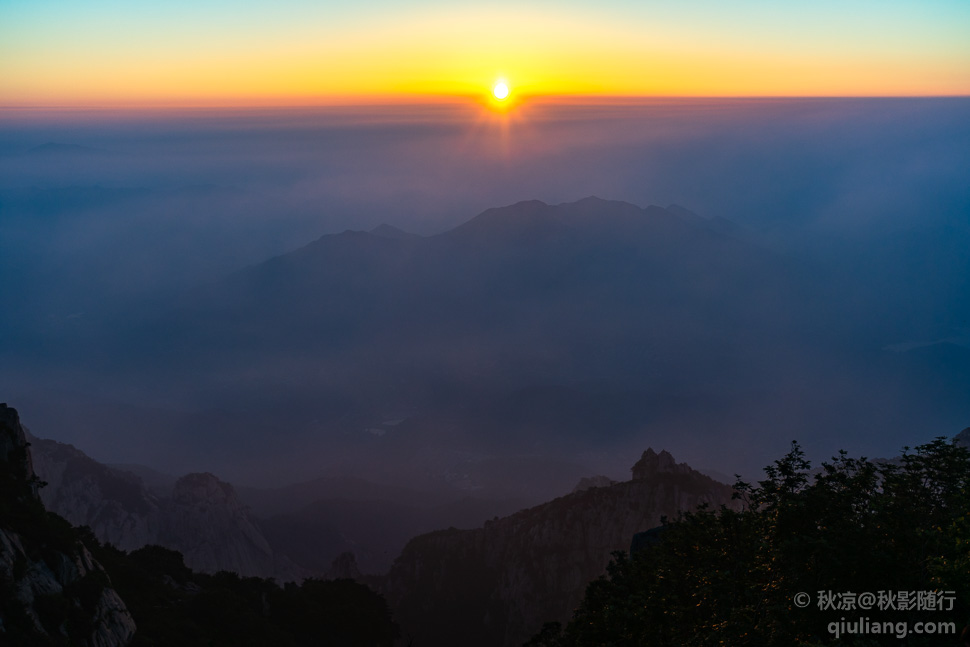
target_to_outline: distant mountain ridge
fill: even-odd
[[[421,237],[416,234],[410,233],[388,224],[384,223],[372,229],[371,229],[369,233],[376,236],[395,239],[408,239]]]
[[[135,472],[99,463],[69,444],[31,437],[31,453],[37,474],[48,484],[39,491],[44,505],[76,526],[88,526],[99,540],[129,551],[156,544],[182,553],[187,566],[205,574],[225,570],[247,576],[274,577],[282,582],[327,574],[338,555],[351,550],[366,573],[384,572],[410,537],[446,525],[474,527],[495,514],[507,514],[525,507],[521,500],[473,498],[451,489],[428,492],[391,487],[353,478],[328,477],[276,489],[242,488],[241,494],[230,484],[209,473],[193,473],[171,480],[138,466],[132,467],[156,480],[151,487]]]
[[[186,380],[205,380],[203,372],[221,363],[259,364],[273,357],[266,369],[235,383],[220,381],[221,393],[206,393],[229,407],[262,406],[315,419],[332,431],[337,421],[394,410],[441,411],[442,405],[502,408],[494,399],[541,385],[570,385],[602,376],[628,390],[671,389],[678,384],[717,381],[773,357],[774,335],[754,334],[756,328],[784,329],[789,337],[807,334],[800,322],[812,301],[772,253],[724,232],[724,226],[679,208],[646,207],[592,197],[556,206],[533,200],[486,211],[454,229],[432,236],[405,235],[389,227],[325,235],[300,249],[239,271],[225,281],[158,310],[146,312],[128,327],[131,355],[179,370]],[[615,432],[622,433],[643,425],[643,413],[635,412]],[[141,339],[152,339],[148,358]],[[712,318],[719,320],[716,328],[703,323]]]
[[[833,440],[871,424],[899,436],[928,409],[955,418],[970,365],[956,356],[958,349],[892,354],[855,297],[822,279],[810,263],[760,243],[757,237],[719,218],[704,218],[678,205],[645,207],[592,197],[555,206],[533,200],[487,210],[449,231],[429,236],[410,235],[389,225],[325,235],[298,249],[238,270],[223,280],[123,304],[113,311],[87,311],[63,329],[63,353],[113,381],[172,404],[171,425],[148,413],[139,455],[121,459],[146,463],[159,455],[163,471],[182,459],[167,449],[190,437],[196,466],[209,454],[222,462],[208,467],[237,481],[258,469],[267,483],[283,464],[294,479],[308,480],[350,457],[362,457],[383,474],[402,471],[397,456],[457,449],[475,455],[545,455],[568,460],[585,452],[622,454],[648,442],[690,452],[693,463],[715,465],[735,435],[764,446],[780,425],[794,425],[794,435],[823,434]],[[227,445],[217,429],[244,433],[254,446]],[[130,412],[119,410],[104,429],[126,428]],[[108,354],[78,357],[80,348],[111,348]],[[413,469],[394,484],[413,488]],[[408,423],[383,429],[382,421],[407,418]],[[81,417],[86,433],[105,435]],[[523,489],[501,493],[502,498],[522,497]],[[244,472],[233,471],[246,454]]]
[[[70,445],[31,437],[31,453],[37,473],[47,484],[39,493],[46,507],[76,525],[90,527],[98,539],[128,551],[155,544],[181,552],[190,568],[209,573],[226,570],[248,576],[277,577],[284,579],[297,579],[310,574],[275,554],[264,536],[258,521],[238,499],[232,486],[209,473],[190,474],[178,479],[167,496],[157,496],[133,473],[108,467],[94,460]]]

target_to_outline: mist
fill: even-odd
[[[32,422],[34,434],[73,443],[101,461],[145,464],[174,474],[203,468],[243,483],[281,484],[326,473],[410,483],[463,466],[463,475],[500,496],[552,496],[578,473],[621,474],[645,446],[666,447],[680,459],[727,474],[753,474],[798,437],[817,459],[844,449],[880,456],[970,425],[970,181],[970,101],[963,99],[696,100],[524,104],[504,119],[470,106],[450,105],[138,112],[6,110],[0,114],[0,358],[0,392]],[[563,288],[523,287],[520,303],[489,287],[502,267],[552,268],[559,257],[530,266],[522,258],[482,265],[480,302],[436,304],[429,294],[462,294],[466,274],[419,274],[434,290],[413,296],[435,314],[394,327],[377,328],[378,316],[351,309],[350,327],[286,332],[289,345],[244,331],[268,302],[289,322],[320,322],[323,310],[287,309],[323,286],[288,278],[294,297],[271,285],[252,303],[232,292],[231,285],[263,285],[262,263],[344,230],[368,231],[383,223],[433,240],[488,209],[534,199],[557,206],[591,196],[638,205],[680,205],[738,244],[682,258],[668,305],[618,311],[594,284],[588,307]],[[497,490],[505,466],[473,472],[504,454],[560,465],[544,487],[523,476],[519,489]],[[329,265],[330,289],[357,283],[371,265]],[[644,325],[646,350],[628,355],[597,340],[614,338],[637,343],[636,322]],[[398,314],[392,300],[410,287],[380,293],[379,306]],[[704,269],[738,272],[705,288]],[[637,274],[616,290],[632,294]],[[279,332],[269,314],[261,326]],[[549,334],[549,320],[565,322]]]

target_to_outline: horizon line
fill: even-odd
[[[221,101],[121,102],[0,104],[0,111],[67,111],[154,110],[158,111],[196,109],[200,110],[215,109],[303,109],[324,108],[434,106],[483,104],[484,96],[475,94],[420,95],[410,94],[392,95],[347,95],[320,100],[279,100],[255,101],[239,100]],[[891,99],[899,100],[914,99],[970,99],[969,92],[961,94],[794,94],[701,95],[687,94],[682,95],[574,94],[518,95],[517,105],[530,103],[541,104],[581,104],[634,103],[656,101],[785,101]]]

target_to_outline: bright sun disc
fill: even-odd
[[[507,98],[509,94],[509,89],[506,83],[502,82],[494,84],[492,91],[493,94],[496,99],[501,101]]]

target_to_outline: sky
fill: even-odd
[[[700,0],[675,3],[646,1],[476,3],[427,0],[229,2],[225,0],[115,1],[0,0],[0,106],[75,106],[298,105],[369,101],[420,101],[459,96],[483,99],[500,78],[512,87],[512,99],[546,95],[641,96],[834,96],[967,95],[970,91],[970,4],[963,0],[786,2],[750,0],[728,3]]]
[[[425,236],[447,231],[489,208],[535,199],[558,205],[592,195],[641,205],[679,204],[707,218],[725,218],[743,227],[762,244],[824,275],[857,277],[858,301],[880,326],[879,339],[850,340],[892,364],[896,353],[948,339],[968,343],[966,260],[970,118],[970,2],[687,0],[675,3],[644,0],[477,2],[422,0],[191,2],[0,0],[0,277],[0,301],[18,305],[0,311],[0,357],[14,369],[0,376],[0,392],[36,419],[38,433],[75,443],[104,460],[151,463],[168,451],[175,471],[189,467],[180,442],[165,445],[127,417],[130,406],[192,413],[196,430],[210,429],[204,390],[168,376],[92,370],[92,362],[119,359],[97,344],[74,347],[76,335],[135,302],[186,293],[326,235],[388,223]],[[789,432],[804,430],[825,452],[841,445],[883,456],[912,441],[912,419],[929,435],[965,427],[966,400],[921,383],[907,400],[873,390],[865,355],[845,392],[876,393],[873,400],[821,408],[810,384],[794,390],[783,412],[766,400],[762,419],[735,418],[732,425],[775,439],[745,459],[757,466],[783,451]],[[673,428],[662,431],[678,458],[712,466],[740,439],[727,432],[702,442]],[[191,468],[248,470],[265,459],[262,452],[223,458],[219,467],[203,448]],[[88,428],[75,424],[77,399],[95,408]],[[504,103],[488,97],[499,79],[512,89]],[[928,366],[929,382],[954,368]]]

